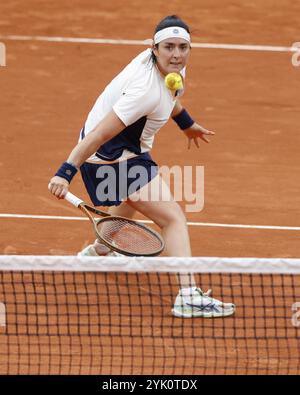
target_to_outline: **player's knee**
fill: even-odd
[[[166,215],[163,215],[160,219],[162,228],[169,226],[175,226],[179,227],[186,226],[186,218],[184,214],[179,205],[176,204],[172,209],[164,213]]]

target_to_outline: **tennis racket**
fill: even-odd
[[[68,192],[65,197],[67,201],[80,209],[89,219],[92,222],[96,236],[102,243],[112,250],[128,256],[155,256],[160,254],[164,247],[164,242],[161,236],[156,232],[150,228],[136,221],[118,216],[112,216],[106,212],[99,210],[94,207],[90,206],[70,192]],[[101,216],[102,218],[96,219],[93,217],[91,213]]]

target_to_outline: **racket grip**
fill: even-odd
[[[68,191],[65,197],[66,200],[70,203],[77,207],[79,207],[80,204],[83,203],[83,200],[80,199],[73,194],[69,192]]]

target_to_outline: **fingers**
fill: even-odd
[[[194,138],[189,138],[188,141],[188,151],[191,147],[191,142],[193,141],[197,148],[200,148],[198,140],[198,137],[192,137]]]
[[[207,137],[205,136],[211,136],[215,135],[215,132],[202,128],[202,130],[200,136],[199,136],[204,142],[209,143],[210,143],[210,139]]]
[[[200,138],[202,140],[206,143],[210,143],[210,139],[206,136],[211,136],[215,135],[215,132],[203,128],[202,127],[200,132],[199,128],[195,133],[195,130],[192,134],[190,131],[187,133],[186,134],[188,138],[188,149],[192,148],[191,147],[191,142],[193,141],[197,148],[200,148],[198,139]]]
[[[193,141],[197,148],[200,148],[198,140],[198,137],[192,137],[194,138],[189,138],[188,141],[188,149],[192,148],[191,147],[191,142]],[[208,140],[207,142],[209,142]]]
[[[57,185],[51,185],[51,187],[49,189],[51,193],[59,199],[63,199],[65,196],[68,190],[63,186]]]
[[[203,128],[202,129],[202,133],[206,135],[215,135],[215,132],[208,130],[207,130]]]
[[[68,191],[68,185],[69,185],[67,181],[59,177],[53,177],[48,185],[48,188],[51,193],[59,199],[63,199],[67,193]]]
[[[206,137],[203,135],[199,137],[205,142],[208,143],[210,143],[210,140]]]
[[[207,135],[215,135],[215,132],[211,130],[209,130],[199,125],[198,126],[198,131],[199,131],[204,134]]]
[[[197,137],[194,137],[193,139],[195,144],[197,148],[200,148],[199,145]]]

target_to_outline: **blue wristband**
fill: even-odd
[[[172,118],[177,124],[180,128],[180,129],[184,130],[190,127],[194,124],[194,121],[185,109],[183,109],[179,114]]]
[[[60,168],[58,170],[55,175],[61,177],[65,179],[70,183],[73,178],[77,172],[78,171],[76,167],[71,164],[67,162],[64,162]]]

